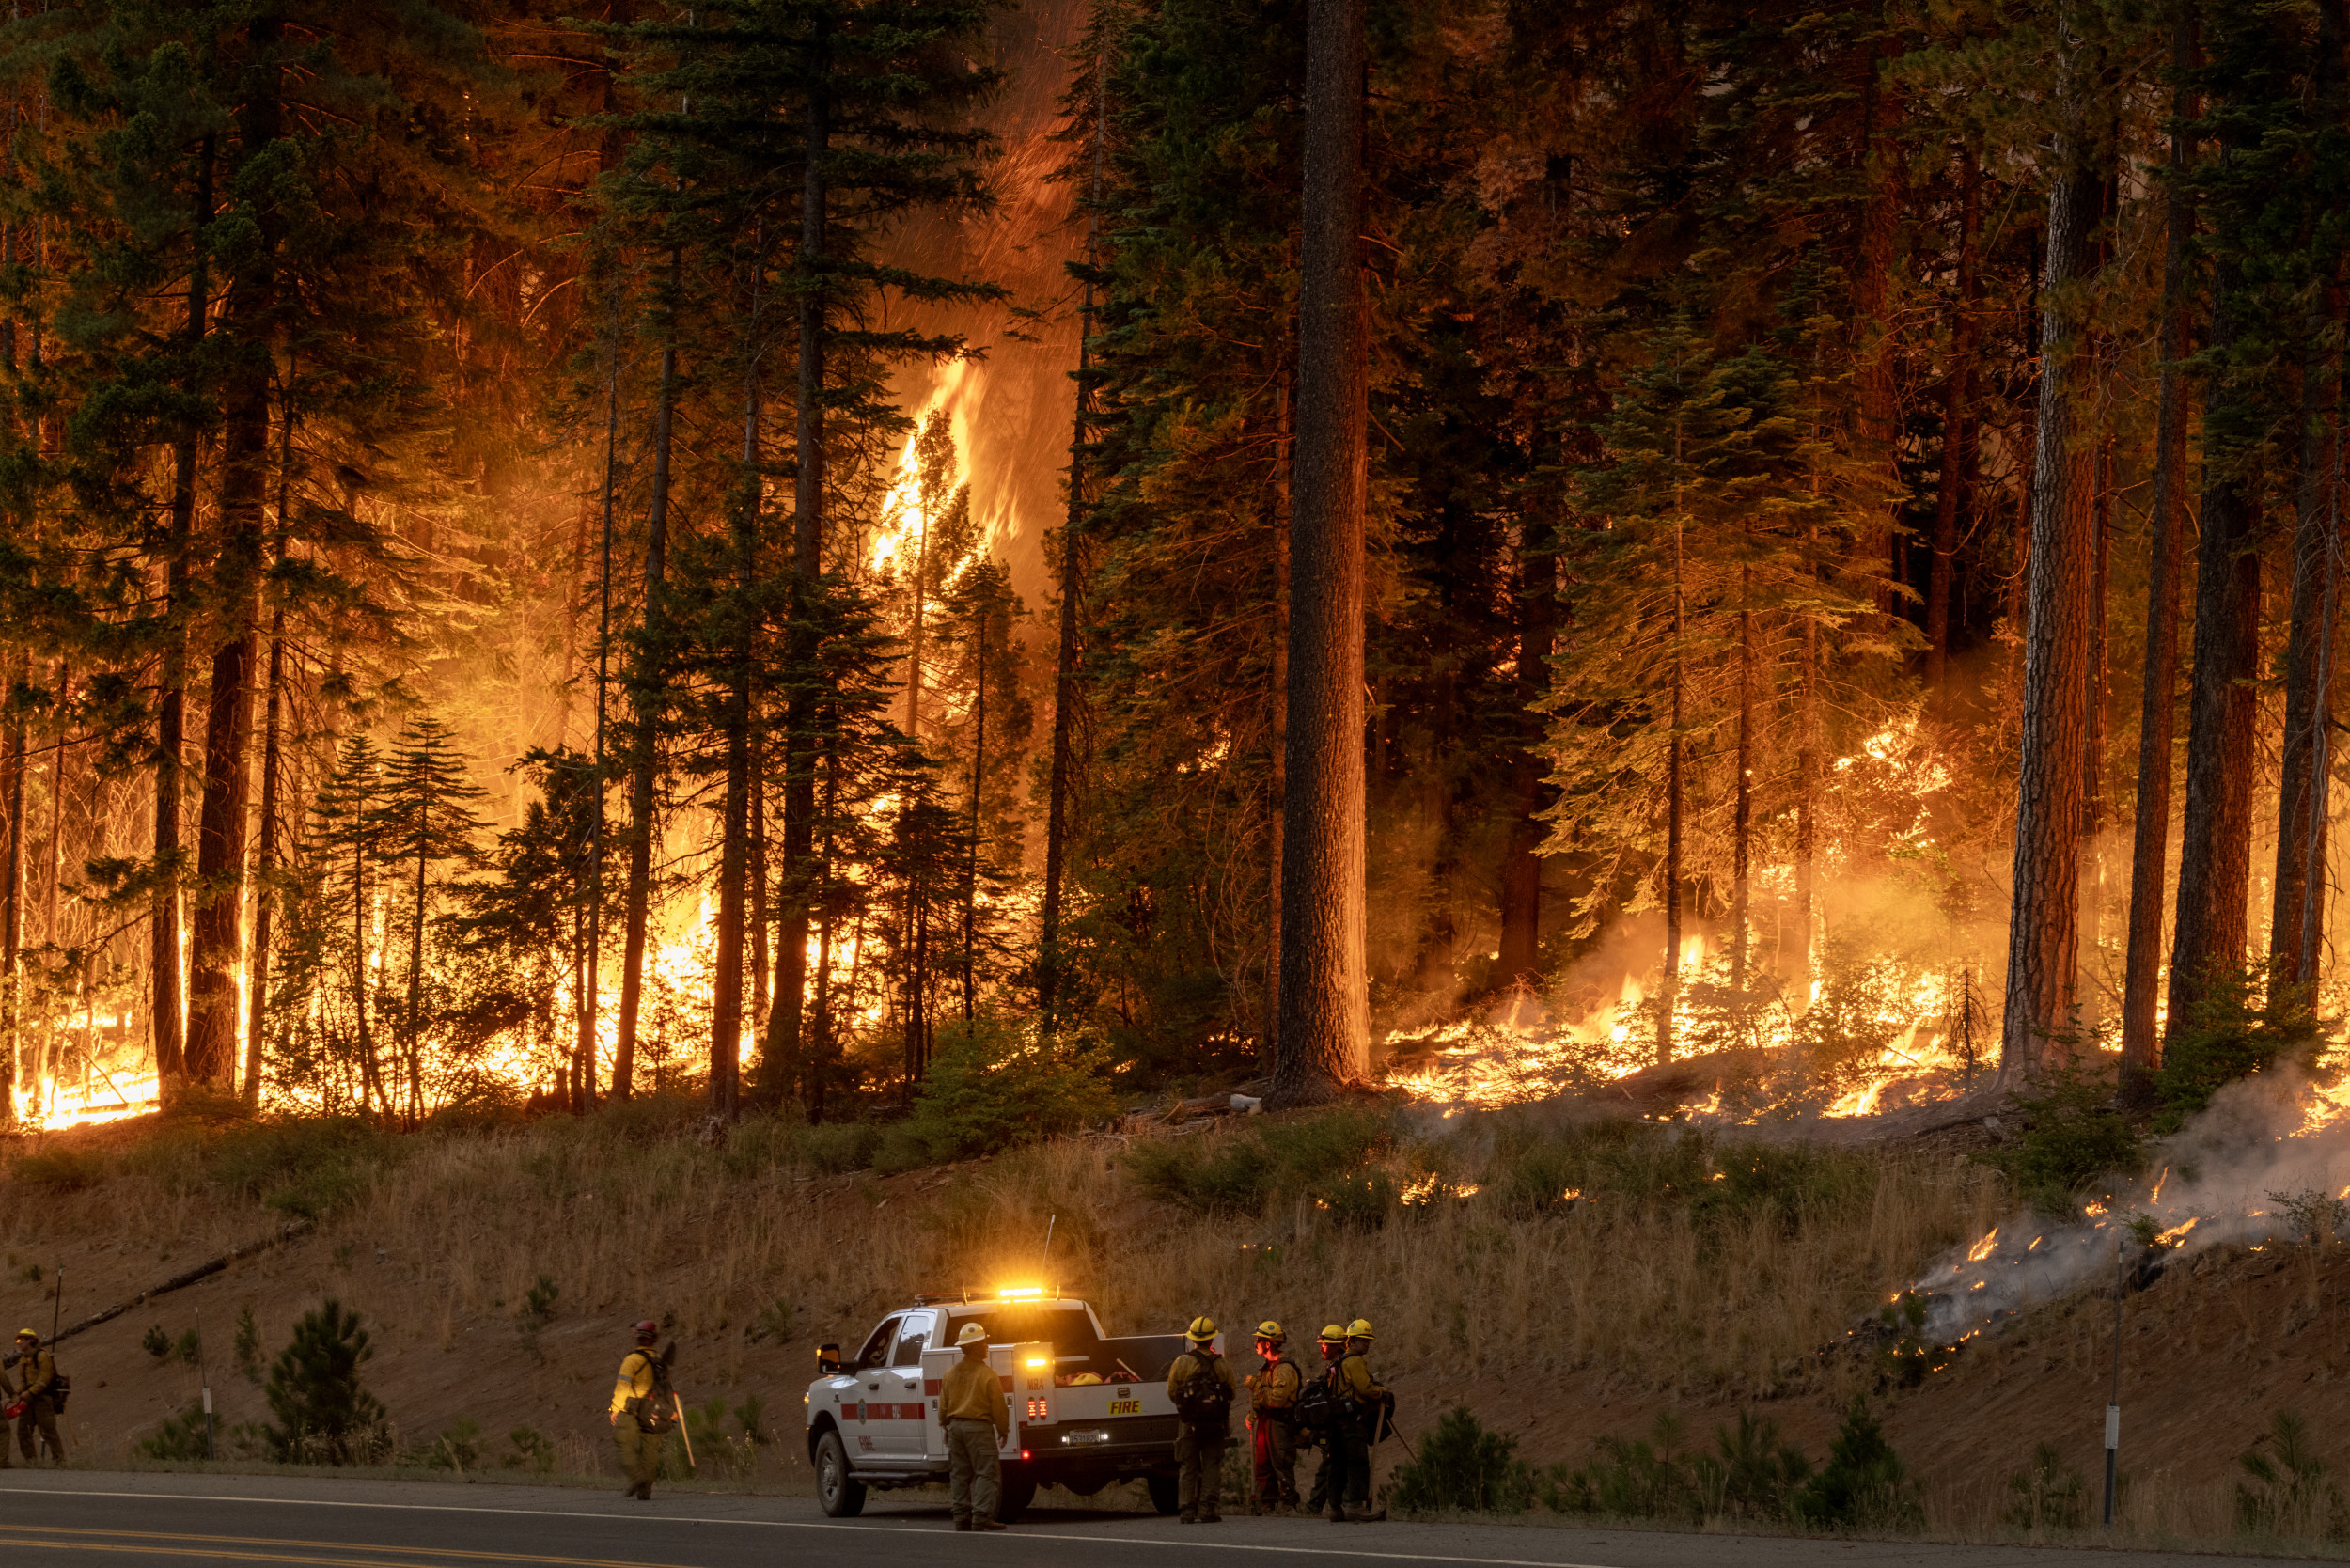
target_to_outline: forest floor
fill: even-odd
[[[1094,1300],[1112,1332],[1159,1331],[1207,1309],[1235,1331],[1276,1315],[1305,1343],[1320,1322],[1366,1314],[1382,1326],[1375,1363],[1400,1394],[1402,1428],[1416,1441],[1448,1408],[1465,1405],[1538,1466],[1584,1464],[1599,1437],[1666,1435],[1687,1449],[1751,1410],[1819,1462],[1855,1394],[1870,1398],[1918,1483],[1932,1530],[2011,1539],[2014,1483],[2044,1442],[2083,1480],[2093,1517],[2115,1329],[2109,1294],[2044,1302],[1963,1346],[1912,1388],[1845,1332],[1952,1245],[2008,1216],[2004,1185],[1951,1141],[1801,1157],[1810,1195],[1793,1207],[1694,1212],[1665,1200],[1587,1200],[1512,1217],[1497,1206],[1511,1184],[1559,1179],[1537,1156],[1565,1136],[1654,1152],[1684,1135],[1580,1131],[1560,1112],[1538,1147],[1471,1117],[1380,1156],[1488,1177],[1487,1195],[1403,1211],[1379,1228],[1344,1228],[1299,1194],[1278,1194],[1252,1217],[1207,1217],[1165,1197],[1180,1185],[1137,1154],[1138,1139],[1099,1137],[899,1175],[826,1169],[828,1146],[794,1129],[755,1122],[713,1148],[681,1106],[640,1104],[591,1120],[472,1125],[400,1137],[359,1130],[123,1125],[17,1141],[0,1182],[0,1305],[47,1333],[63,1268],[65,1324],[129,1300],[200,1262],[290,1228],[294,1234],[64,1342],[58,1359],[75,1382],[66,1423],[76,1464],[118,1466],[198,1396],[198,1367],[144,1347],[152,1328],[176,1343],[198,1325],[226,1450],[239,1426],[270,1419],[259,1378],[302,1313],[330,1296],[359,1311],[373,1338],[367,1374],[409,1464],[454,1463],[514,1480],[615,1476],[603,1407],[634,1319],[657,1316],[680,1342],[678,1381],[690,1404],[724,1403],[697,1432],[705,1484],[799,1492],[809,1483],[795,1403],[822,1340],[854,1343],[913,1291],[1043,1277]],[[2337,1473],[2350,1464],[2350,1247],[2208,1250],[2123,1303],[2123,1522],[2138,1541],[2217,1540],[2232,1531],[2239,1456],[2264,1444],[2279,1411],[2303,1415]],[[1246,1124],[1193,1128],[1182,1145],[1192,1165],[1263,1158],[1275,1131]],[[237,1323],[249,1311],[260,1354],[239,1366]]]

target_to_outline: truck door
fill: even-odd
[[[860,1351],[854,1372],[855,1385],[843,1391],[839,1420],[845,1443],[854,1464],[870,1467],[885,1462],[885,1437],[896,1417],[896,1380],[890,1376],[890,1363],[903,1315],[893,1315],[877,1327]]]
[[[937,1313],[925,1310],[908,1311],[901,1321],[886,1370],[880,1376],[876,1407],[887,1417],[876,1425],[877,1449],[885,1455],[905,1460],[920,1458],[926,1451],[926,1428],[934,1422],[932,1407],[925,1393],[922,1359]]]

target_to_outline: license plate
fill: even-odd
[[[1107,1443],[1110,1439],[1110,1434],[1103,1431],[1091,1431],[1088,1432],[1073,1432],[1063,1435],[1061,1441],[1067,1445],[1095,1445]]]
[[[1111,1417],[1139,1415],[1140,1401],[1136,1399],[1129,1400],[1114,1400],[1109,1403],[1108,1413]]]

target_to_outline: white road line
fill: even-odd
[[[0,1482],[0,1494],[229,1503],[262,1503],[290,1506],[568,1518],[607,1523],[617,1520],[668,1524],[678,1523],[876,1533],[944,1534],[948,1531],[919,1527],[638,1513],[593,1513],[566,1511],[433,1504],[367,1502],[311,1498],[171,1494],[11,1486]],[[1088,1544],[1119,1544],[1294,1555],[1482,1565],[1486,1568],[1619,1568],[1550,1560],[1529,1560],[1337,1548],[1318,1548],[1188,1539],[1117,1537],[1007,1530],[1005,1540],[1066,1542]]]

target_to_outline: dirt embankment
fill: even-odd
[[[1414,1436],[1457,1403],[1508,1433],[1536,1464],[1585,1462],[1596,1437],[1646,1435],[1671,1410],[1691,1445],[1752,1408],[1818,1460],[1854,1392],[1873,1398],[1939,1525],[1976,1529],[2005,1513],[2008,1482],[2044,1441],[2096,1491],[2113,1336],[2110,1297],[2048,1303],[1970,1342],[1915,1388],[1887,1387],[1869,1350],[1783,1356],[1797,1331],[1816,1348],[1859,1316],[1981,1213],[1972,1177],[1944,1150],[1887,1178],[1833,1247],[1757,1229],[1745,1243],[1679,1255],[1686,1236],[1661,1221],[1560,1216],[1520,1228],[1483,1220],[1474,1205],[1365,1236],[1324,1231],[1304,1213],[1248,1222],[1206,1221],[1137,1194],[1120,1174],[1117,1147],[1098,1144],[906,1175],[822,1174],[785,1150],[714,1149],[636,1130],[571,1127],[434,1137],[362,1173],[314,1228],[65,1342],[59,1357],[76,1384],[67,1429],[82,1461],[114,1464],[196,1398],[197,1368],[142,1347],[150,1326],[176,1341],[200,1321],[222,1431],[269,1419],[261,1387],[238,1368],[235,1326],[248,1309],[273,1359],[300,1314],[330,1295],[361,1312],[374,1338],[367,1376],[412,1453],[470,1422],[475,1463],[497,1467],[535,1445],[558,1473],[612,1473],[603,1406],[631,1321],[650,1313],[671,1325],[689,1402],[724,1401],[720,1428],[737,1441],[711,1471],[760,1485],[805,1485],[798,1397],[821,1340],[856,1341],[907,1292],[1036,1273],[1044,1215],[1058,1215],[1050,1276],[1094,1296],[1116,1331],[1142,1331],[1205,1308],[1238,1332],[1266,1314],[1285,1317],[1302,1342],[1321,1322],[1362,1312],[1384,1324],[1378,1356]],[[2238,1455],[2261,1442],[2278,1410],[2301,1412],[2338,1473],[2350,1468],[2348,1249],[2277,1247],[2204,1254],[2123,1303],[2123,1468],[2140,1525],[2195,1534],[2226,1529]],[[197,1181],[191,1164],[127,1156],[139,1134],[116,1129],[65,1185],[11,1168],[0,1196],[0,1310],[47,1331],[61,1263],[69,1324],[285,1223],[285,1206]],[[1849,1278],[1798,1301],[1797,1280],[1856,1249]],[[1706,1362],[1768,1367],[1768,1376],[1687,1374]],[[739,1442],[751,1404],[771,1444]],[[1773,1291],[1798,1327],[1774,1322]]]

